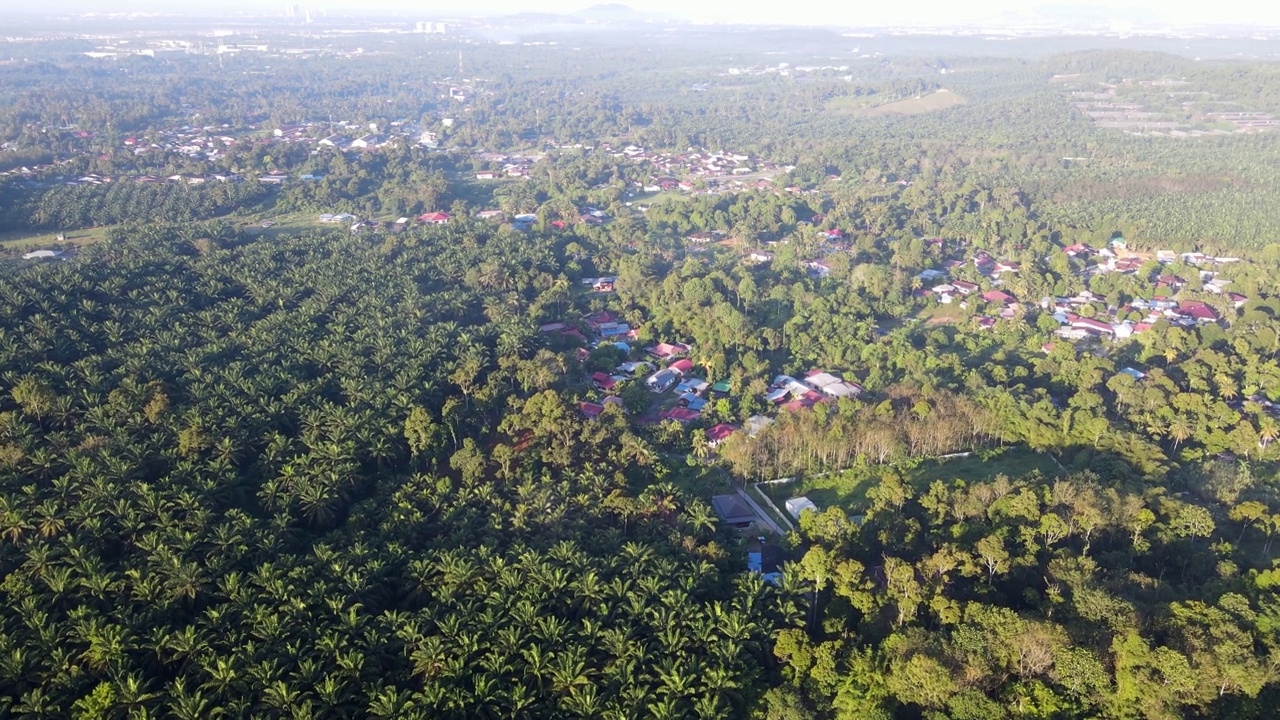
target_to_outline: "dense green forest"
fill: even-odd
[[[107,226],[104,240],[22,260],[27,244],[0,250],[0,716],[20,718],[696,718],[945,720],[1271,718],[1280,693],[1280,288],[1275,131],[1140,135],[1105,127],[1073,104],[1086,92],[1175,114],[1190,127],[1218,127],[1171,92],[1206,93],[1258,113],[1280,112],[1272,65],[1123,50],[995,54],[961,39],[939,48],[819,33],[764,30],[689,38],[509,45],[470,39],[378,36],[384,51],[364,53],[369,36],[325,40],[315,56],[180,53],[90,60],[88,41],[57,40],[0,69],[0,239]],[[822,506],[794,517],[765,508],[749,531],[717,517],[716,496],[778,500],[805,487]],[[645,388],[667,343],[711,389],[682,396]],[[808,376],[826,370],[857,390],[822,398]],[[942,90],[962,97],[949,108],[894,115]],[[353,150],[320,139],[363,133],[396,141]],[[708,175],[697,163],[713,155],[746,170]],[[349,213],[361,223],[319,224],[318,214]]]

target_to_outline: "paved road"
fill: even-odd
[[[756,501],[740,488],[735,488],[735,492],[747,503],[751,506],[756,515],[779,536],[785,535],[785,531],[778,526],[771,517]]]

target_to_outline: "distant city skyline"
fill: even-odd
[[[972,24],[995,20],[1020,23],[1067,20],[1075,16],[1094,22],[1193,25],[1229,24],[1280,27],[1280,4],[1243,0],[1221,0],[1211,3],[1188,0],[1130,0],[1119,6],[1099,0],[1067,3],[1031,5],[1015,0],[974,0],[966,3],[953,0],[912,0],[908,2],[868,4],[857,6],[823,0],[793,0],[787,3],[729,0],[639,0],[623,3],[636,11],[661,14],[697,22],[734,22],[745,23],[855,26]],[[48,0],[39,4],[8,9],[29,14],[54,13],[116,13],[145,12],[214,14],[225,13],[285,14],[288,7],[297,3],[307,9],[346,13],[359,12],[428,17],[447,15],[485,15],[536,12],[575,13],[594,5],[590,0],[538,0],[532,3],[515,0],[446,0],[428,5],[418,0],[321,0],[299,3],[255,0],[185,0],[179,5],[163,0]]]

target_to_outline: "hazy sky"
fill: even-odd
[[[1057,3],[1031,3],[1014,0],[905,0],[898,2],[850,2],[846,0],[663,0],[635,0],[626,4],[636,9],[667,13],[685,18],[704,21],[783,22],[803,24],[874,25],[889,23],[922,23],[933,24],[977,20],[1007,13],[1033,18],[1043,9],[1059,17],[1069,8],[1080,7],[1092,17],[1113,18],[1122,21],[1144,18],[1175,23],[1223,23],[1280,26],[1280,3],[1270,0],[1135,0],[1113,4],[1097,0]],[[339,10],[392,10],[408,14],[428,16],[443,12],[501,13],[537,10],[571,12],[594,4],[594,0],[398,0],[315,0],[299,3],[306,7]],[[284,12],[285,0],[98,0],[47,0],[23,6],[29,11],[125,12],[130,11],[254,11],[264,13]]]

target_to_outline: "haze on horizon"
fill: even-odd
[[[1029,5],[1011,0],[976,0],[962,4],[949,0],[913,0],[903,3],[869,5],[860,7],[835,5],[828,0],[796,0],[783,6],[771,2],[723,0],[633,0],[625,4],[636,11],[698,22],[716,22],[848,26],[973,24],[995,22],[1014,23],[1050,19],[1061,22],[1075,18],[1122,23],[1184,25],[1226,25],[1268,27],[1280,27],[1280,4],[1259,3],[1255,0],[1222,0],[1213,4],[1193,0],[1129,0],[1120,6],[1098,0],[1070,3]],[[534,4],[515,0],[478,0],[474,3],[449,0],[428,8],[416,0],[318,0],[300,3],[304,7],[344,13],[389,13],[419,17],[437,17],[449,14],[471,16],[536,12],[575,13],[594,4],[588,0],[540,0]],[[101,13],[234,14],[283,14],[288,3],[256,0],[185,0],[179,6],[160,0],[50,0],[37,6],[11,7],[8,11],[29,14]]]

